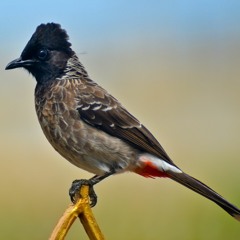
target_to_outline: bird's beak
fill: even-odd
[[[21,67],[25,67],[33,65],[36,62],[33,60],[22,60],[21,56],[20,58],[18,58],[14,60],[7,64],[6,68],[4,69],[7,70]]]

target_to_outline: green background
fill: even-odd
[[[23,70],[4,71],[6,64],[19,56],[23,48],[38,25],[43,22],[58,22],[68,31],[73,47],[92,78],[107,89],[125,105],[129,111],[142,121],[162,144],[175,163],[188,173],[206,183],[230,201],[240,207],[240,106],[240,1],[172,1],[47,1],[1,1],[0,30],[0,82],[0,120],[0,187],[1,191],[0,206],[0,239],[47,239],[57,221],[69,203],[68,190],[73,179],[88,178],[92,175],[74,167],[57,154],[49,144],[42,133],[35,114],[33,93],[36,81]],[[148,179],[129,173],[111,177],[95,187],[100,201],[93,211],[107,239],[174,239],[185,240],[240,239],[240,225],[216,205],[168,179]],[[71,230],[67,239],[88,239],[77,221]]]

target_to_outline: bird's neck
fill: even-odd
[[[84,77],[88,77],[88,74],[84,67],[81,63],[75,53],[71,58],[68,59],[64,72],[64,73],[61,77],[61,79],[66,78],[78,78],[82,76]]]

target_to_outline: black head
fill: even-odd
[[[61,76],[66,66],[67,61],[74,53],[71,48],[71,44],[68,40],[68,36],[65,30],[61,29],[61,25],[54,23],[48,23],[39,25],[29,41],[21,54],[20,58],[14,60],[7,65],[5,69],[12,69],[22,67],[28,70],[36,79],[40,83],[42,83]]]

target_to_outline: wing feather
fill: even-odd
[[[104,89],[92,82],[92,86],[89,86],[83,90],[79,87],[78,110],[81,119],[90,125],[99,129],[115,137],[122,139],[141,151],[150,153],[158,157],[175,166],[175,165],[160,144],[156,139],[145,126],[144,126],[132,115],[112,96],[105,91]]]

